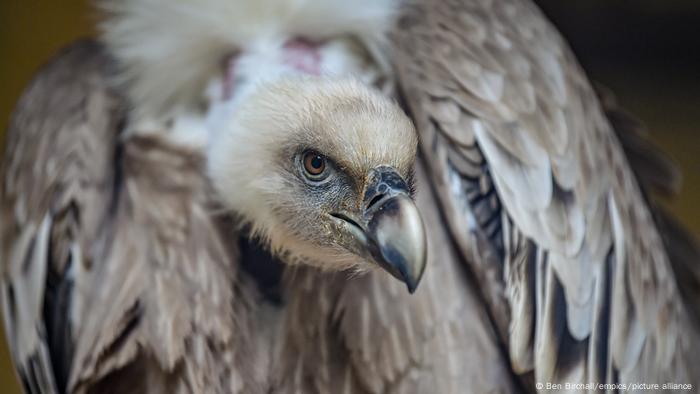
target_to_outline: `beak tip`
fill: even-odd
[[[405,282],[407,289],[410,294],[414,294],[416,290],[418,285],[418,281],[411,281],[407,280]]]
[[[423,262],[416,266],[420,267],[418,272],[415,274],[410,274],[410,273],[403,275],[403,280],[407,287],[408,293],[412,294],[415,292],[422,279],[426,264],[425,263],[425,257]]]
[[[409,293],[413,294],[416,290],[422,278],[426,265],[426,257],[425,253],[415,254],[404,254],[391,247],[380,247],[376,262],[386,271],[392,276],[405,284]],[[416,260],[410,257],[418,257]],[[424,251],[424,248],[418,248]]]

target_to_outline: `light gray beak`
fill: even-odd
[[[355,252],[375,262],[393,276],[405,283],[410,294],[416,290],[425,269],[427,257],[426,238],[424,225],[415,203],[411,198],[406,183],[392,167],[382,166],[372,170],[365,193],[361,219],[353,220],[346,215],[340,214],[332,215],[350,223],[351,230],[359,248]]]

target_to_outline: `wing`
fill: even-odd
[[[421,135],[421,153],[430,170],[447,226],[485,295],[494,323],[508,348],[514,369],[519,373],[534,371],[538,382],[560,382],[677,381],[699,383],[697,356],[700,344],[698,329],[679,291],[677,280],[656,225],[622,148],[587,79],[564,42],[533,3],[519,0],[458,2],[434,0],[406,5],[394,33],[394,61],[402,93]]]
[[[63,392],[67,383],[73,348],[70,308],[80,265],[78,261],[85,245],[92,243],[108,209],[114,186],[113,156],[118,124],[123,115],[117,98],[107,90],[100,74],[108,61],[94,43],[82,42],[67,49],[41,71],[20,99],[8,130],[2,189],[2,259],[3,263],[2,292],[7,334],[19,375],[27,392]]]
[[[218,224],[209,213],[207,186],[201,171],[202,159],[198,153],[182,149],[156,137],[121,136],[120,132],[128,120],[124,102],[108,83],[112,61],[98,44],[85,40],[66,49],[37,76],[19,102],[9,131],[2,189],[2,295],[6,329],[15,364],[27,392],[141,392],[159,390],[167,392],[204,391],[250,392],[256,386],[245,378],[258,375],[249,370],[256,363],[251,351],[245,350],[249,334],[247,293],[237,285],[235,266],[236,250],[224,246]],[[246,363],[239,361],[239,354],[247,354]]]
[[[659,232],[663,240],[682,298],[689,309],[689,314],[696,320],[700,315],[700,303],[692,301],[700,298],[700,242],[673,217],[656,201],[655,196],[675,197],[681,189],[681,173],[675,163],[650,140],[646,127],[636,118],[619,106],[613,94],[607,88],[597,85],[596,89],[604,111],[619,140],[645,196]]]

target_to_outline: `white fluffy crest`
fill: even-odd
[[[221,72],[223,62],[227,56],[244,49],[259,39],[283,39],[293,36],[302,36],[309,39],[323,39],[351,34],[366,43],[381,41],[390,25],[400,0],[133,0],[101,0],[97,2],[107,16],[101,25],[102,37],[121,66],[120,82],[127,84],[130,100],[139,114],[157,114],[181,105],[193,105],[200,99],[207,83]]]

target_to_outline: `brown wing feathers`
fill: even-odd
[[[251,331],[247,290],[240,287],[231,266],[238,251],[225,247],[210,212],[206,181],[201,175],[201,155],[172,145],[160,138],[122,137],[120,131],[125,122],[126,104],[110,86],[111,60],[99,45],[91,41],[80,41],[64,51],[38,75],[20,101],[9,132],[2,193],[3,298],[8,335],[14,359],[27,392],[86,392],[117,375],[134,386],[111,386],[109,390],[156,390],[160,384],[166,392],[214,390],[233,392],[257,390],[256,359],[247,340]],[[146,364],[150,368],[133,368],[129,366]],[[246,363],[236,361],[245,355]]]
[[[65,50],[38,75],[20,100],[10,125],[3,168],[4,182],[2,192],[3,216],[3,285],[6,291],[6,308],[23,311],[16,321],[6,322],[14,354],[26,390],[30,392],[61,392],[65,390],[70,370],[74,341],[71,315],[75,297],[75,277],[84,263],[84,246],[93,241],[99,225],[104,219],[112,191],[113,143],[116,139],[119,120],[123,114],[116,96],[107,88],[101,75],[109,60],[98,46],[92,42],[82,41]]]
[[[502,249],[503,276],[478,282],[492,311],[498,311],[500,298],[508,298],[508,311],[494,314],[494,323],[509,344],[511,360],[519,372],[534,370],[539,381],[605,381],[628,377],[686,378],[688,371],[673,369],[678,362],[693,366],[691,353],[698,343],[697,330],[689,325],[677,283],[672,277],[668,257],[622,148],[633,161],[649,167],[641,178],[644,184],[673,190],[674,172],[659,155],[652,155],[653,160],[636,160],[654,152],[631,136],[623,135],[621,147],[611,127],[628,121],[616,113],[604,112],[585,76],[568,49],[538,9],[526,1],[475,2],[423,1],[407,6],[395,34],[395,62],[403,94],[421,135],[421,147],[449,226],[462,251],[462,256],[475,273],[485,269],[489,249],[467,242],[481,232],[491,240],[495,234],[503,242],[490,242],[492,251]],[[483,207],[473,198],[475,178],[494,183],[497,203],[490,205],[486,217],[502,212],[497,232],[483,217]],[[691,345],[680,346],[677,341],[687,332],[692,333]],[[677,324],[665,329],[663,311]],[[484,157],[483,162],[471,159],[479,153]]]

